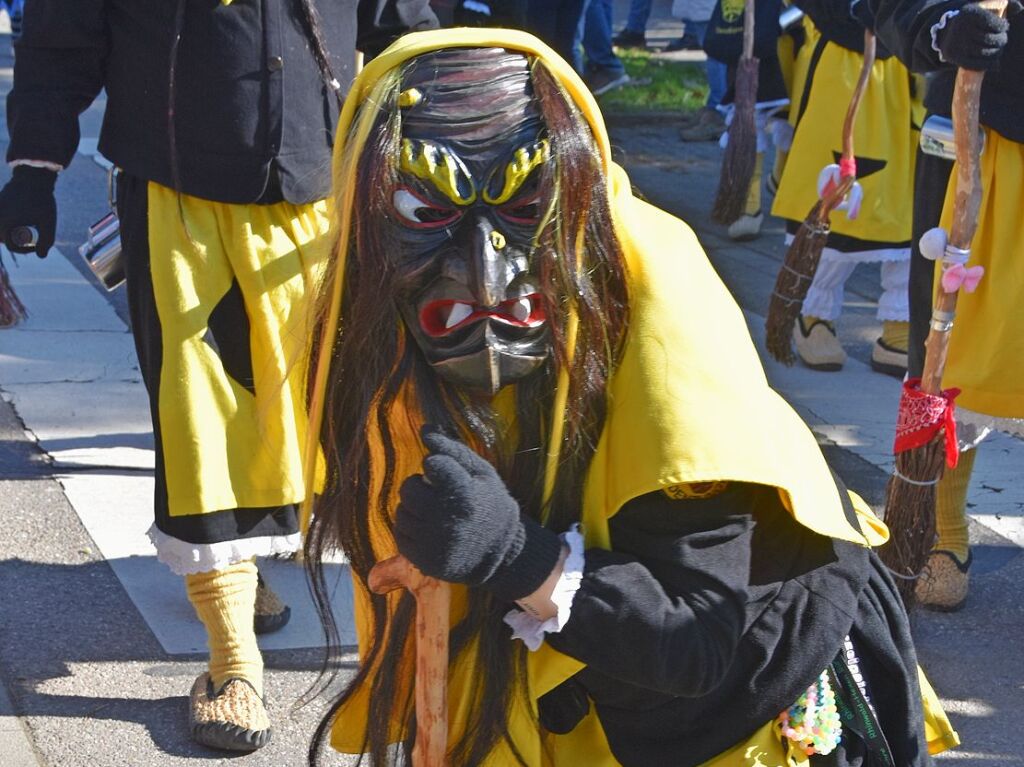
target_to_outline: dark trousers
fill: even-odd
[[[569,63],[573,64],[576,57],[574,49],[577,37],[577,32],[585,7],[585,0],[529,0],[528,7],[529,30],[551,47]]]
[[[910,326],[908,356],[908,373],[911,378],[921,376],[924,367],[925,349],[933,305],[933,282],[935,263],[922,256],[919,246],[920,237],[927,231],[939,224],[953,162],[925,153],[918,149],[915,177],[912,235],[912,249],[909,284],[909,302]]]

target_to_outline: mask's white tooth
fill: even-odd
[[[473,313],[470,305],[463,303],[454,303],[446,322],[446,329],[451,328],[463,321]]]
[[[522,322],[526,322],[530,317],[532,309],[532,305],[530,299],[527,297],[519,299],[513,306],[511,312],[513,317]]]

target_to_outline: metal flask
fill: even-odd
[[[79,252],[91,270],[108,291],[114,290],[125,281],[118,216],[112,211],[88,228],[88,240],[79,247]]]
[[[952,161],[956,159],[956,151],[953,124],[951,119],[937,115],[931,115],[925,121],[921,129],[920,142],[921,150],[926,154]],[[980,130],[981,151],[984,150],[985,141],[984,132]]]
[[[800,22],[803,18],[805,14],[802,10],[794,5],[790,5],[781,12],[779,18],[779,24],[780,30],[785,31]]]

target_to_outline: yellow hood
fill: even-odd
[[[833,480],[813,436],[793,410],[768,385],[739,309],[718,278],[688,225],[632,196],[626,172],[612,163],[608,135],[595,100],[575,71],[550,48],[530,34],[514,30],[458,28],[407,34],[365,66],[353,85],[340,116],[334,155],[337,200],[336,215],[344,243],[353,211],[354,167],[344,167],[350,143],[357,151],[365,141],[371,120],[356,121],[359,108],[385,78],[411,59],[437,49],[460,47],[495,47],[518,51],[541,60],[563,86],[590,125],[609,178],[609,192],[614,225],[627,257],[631,314],[624,357],[609,384],[610,405],[605,430],[588,477],[584,521],[591,545],[608,545],[604,521],[632,497],[676,484],[725,480],[774,485],[795,518],[810,529],[831,537],[872,545],[884,542],[888,531],[856,497],[864,531],[852,528],[846,521]],[[330,346],[325,344],[314,387],[310,435],[318,435]],[[327,288],[334,294],[326,331],[333,336],[338,320],[345,264],[339,263],[334,283]],[[551,423],[560,424],[560,414],[554,413]]]

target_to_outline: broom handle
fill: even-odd
[[[978,117],[983,71],[960,69],[957,73],[954,92],[952,111],[956,157],[956,189],[949,245],[968,251],[977,228],[982,193],[979,158],[981,149]],[[926,343],[926,352],[921,388],[925,393],[936,395],[941,392],[943,371],[946,365],[950,337],[959,291],[947,292],[939,286],[930,328]],[[1006,0],[991,0],[980,4],[986,9],[1000,16],[1004,13],[1007,4]]]
[[[842,142],[843,146],[842,157],[847,162],[855,160],[854,141],[854,132],[857,115],[868,85],[876,54],[876,39],[874,33],[866,29],[864,35],[864,50],[862,67],[848,107],[843,127]],[[857,177],[852,176],[841,176],[839,184],[825,199],[820,211],[819,218],[823,222],[834,209],[840,204],[855,182]]]
[[[754,0],[745,0],[744,11],[743,36],[743,57],[749,59],[753,59],[754,41],[755,4]]]
[[[865,29],[864,40],[863,62],[857,83],[851,97],[843,127],[843,158],[847,160],[854,160],[854,130],[857,115],[868,85],[876,54],[876,38],[872,31]]]
[[[417,729],[412,755],[412,767],[445,767],[447,746],[447,701],[449,640],[450,587],[448,583],[424,575],[404,557],[400,555],[376,564],[370,571],[367,585],[376,593],[381,594],[400,588],[406,588],[412,593],[416,601],[415,634],[415,705]]]

